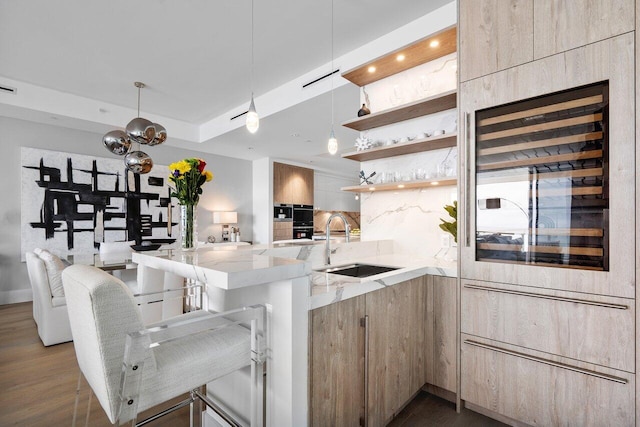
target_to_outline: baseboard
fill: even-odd
[[[520,421],[511,418],[487,409],[465,401],[462,402],[465,408],[483,415],[514,427],[530,427],[530,425]]]
[[[32,293],[32,289],[23,289],[21,290],[0,291],[0,305],[20,303],[24,302],[28,302],[33,300]]]
[[[456,393],[431,384],[425,384],[421,389],[426,392],[451,402],[455,404],[457,399],[456,398]]]

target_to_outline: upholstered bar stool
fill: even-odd
[[[266,316],[264,306],[259,305],[215,314],[200,309],[144,328],[141,315],[130,289],[120,280],[94,267],[74,264],[63,271],[62,275],[76,354],[81,373],[87,381],[111,422],[117,424],[143,425],[145,421],[136,424],[138,413],[189,392],[191,397],[169,409],[170,411],[190,404],[192,413],[191,421],[202,416],[194,413],[194,402],[199,398],[214,410],[229,417],[201,391],[200,386],[245,367],[251,366],[251,414],[244,414],[253,426],[263,426],[263,371]]]

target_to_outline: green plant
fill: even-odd
[[[454,221],[449,222],[441,218],[442,223],[438,225],[442,230],[449,233],[454,237],[454,240],[457,244],[457,201],[453,201],[453,205],[445,205],[444,208],[446,210],[450,217],[454,219]]]

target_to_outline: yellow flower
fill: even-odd
[[[178,170],[182,176],[183,175],[191,170],[191,164],[184,160],[182,160],[176,163],[175,164],[175,169],[173,170]]]
[[[206,182],[208,182],[212,180],[214,176],[213,176],[212,172],[206,170],[203,172],[206,178]]]

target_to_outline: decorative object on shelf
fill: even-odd
[[[169,165],[170,172],[169,179],[174,185],[170,195],[178,199],[180,206],[180,223],[181,249],[185,251],[195,250],[197,243],[197,206],[199,198],[202,193],[202,185],[206,182],[213,180],[213,174],[209,171],[204,170],[206,163],[204,160],[195,158],[188,158]]]
[[[363,103],[361,109],[357,112],[357,116],[360,117],[367,115],[371,113],[370,109]]]
[[[453,205],[445,205],[444,208],[446,210],[450,217],[454,219],[453,221],[447,221],[441,218],[442,223],[438,225],[442,230],[449,233],[454,237],[454,240],[457,244],[457,201],[453,201]]]
[[[449,158],[453,152],[453,148],[450,148],[446,156],[443,161],[439,163],[437,169],[437,173],[438,177],[448,177],[453,176],[454,172],[454,168],[452,160]]]
[[[365,173],[362,169],[359,173],[359,178],[360,176],[361,181],[360,185],[370,185],[374,183],[371,180],[372,177],[376,175],[376,173],[375,171],[373,172],[368,176],[367,177]]]
[[[366,108],[370,111],[370,106],[371,106],[370,102],[369,95],[366,90],[366,86],[362,86],[362,90]]]
[[[153,166],[153,162],[151,158],[147,153],[140,151],[140,144],[152,146],[161,144],[167,139],[167,133],[165,128],[161,125],[140,117],[140,90],[146,86],[141,82],[134,82],[134,86],[138,88],[138,98],[137,107],[138,117],[130,121],[126,127],[126,132],[121,130],[110,131],[103,136],[103,145],[112,153],[118,155],[125,155],[124,163],[127,169],[137,174],[145,174],[151,171]],[[133,141],[138,144],[136,151],[131,151]]]
[[[213,220],[214,224],[221,224],[223,228],[222,231],[222,238],[224,242],[228,242],[230,237],[229,226],[231,224],[237,224],[238,220],[237,219],[237,212],[213,212]]]
[[[254,84],[254,1],[252,0],[251,3],[251,77],[250,81],[251,87],[251,98],[249,110],[247,111],[246,126],[250,133],[254,133],[258,130],[259,126],[259,117],[255,108],[253,88]]]
[[[327,148],[328,148],[328,152],[332,155],[336,154],[338,150],[338,142],[335,136],[334,131],[334,85],[333,81],[334,63],[334,4],[333,0],[331,2],[331,74],[331,130]]]
[[[215,243],[216,239],[216,237],[212,235],[211,235],[207,237],[207,242],[212,244]]]
[[[356,142],[355,146],[357,151],[362,151],[370,148],[373,146],[373,142],[371,139],[367,137],[361,136],[362,137],[356,138]]]

